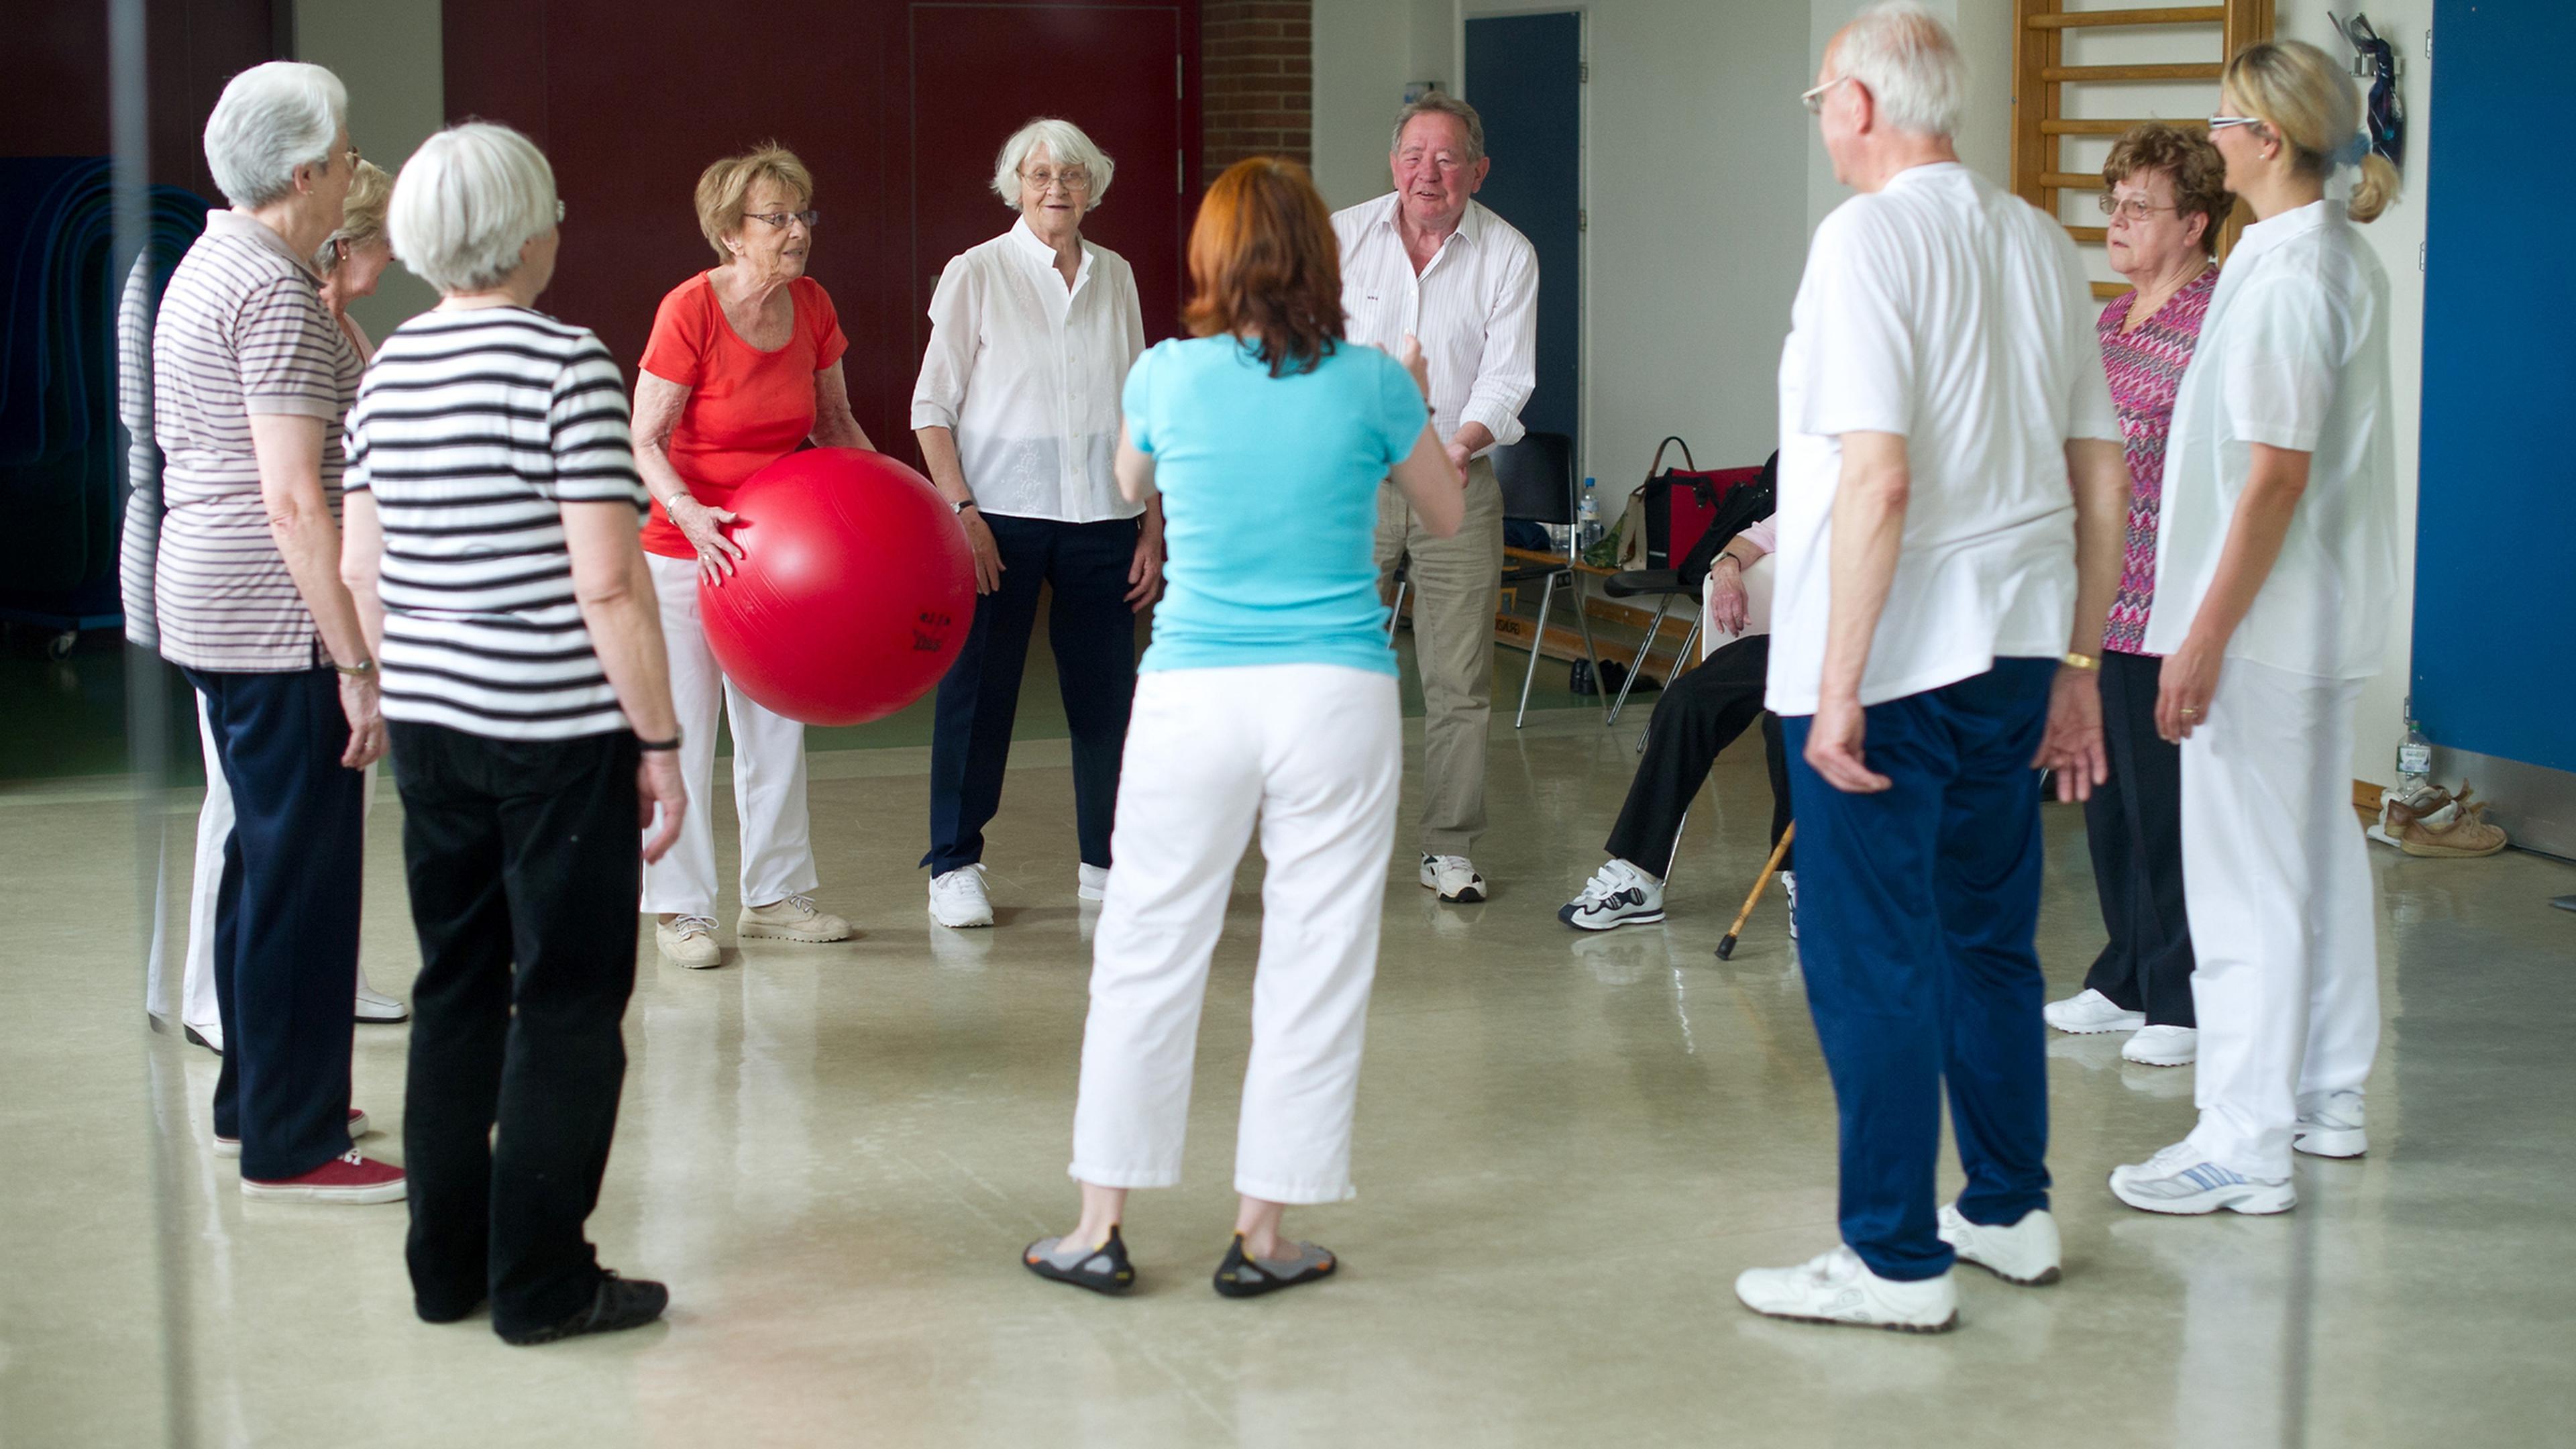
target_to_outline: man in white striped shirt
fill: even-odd
[[[1492,632],[1503,554],[1503,505],[1488,451],[1522,438],[1519,414],[1535,387],[1536,253],[1525,236],[1472,198],[1490,169],[1480,118],[1468,103],[1434,92],[1401,111],[1391,140],[1392,193],[1337,213],[1347,340],[1397,353],[1408,336],[1418,338],[1429,365],[1432,424],[1467,481],[1465,521],[1452,538],[1433,538],[1391,484],[1381,488],[1376,553],[1380,570],[1390,575],[1399,558],[1408,559],[1418,666],[1428,709],[1420,880],[1449,902],[1483,901],[1488,887],[1467,856],[1485,824],[1484,777],[1492,675]]]

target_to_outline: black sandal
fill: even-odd
[[[1107,1240],[1092,1252],[1068,1266],[1060,1266],[1053,1256],[1063,1239],[1059,1237],[1036,1240],[1023,1253],[1023,1264],[1040,1277],[1106,1294],[1121,1294],[1134,1286],[1135,1274],[1117,1225],[1113,1224]]]
[[[1256,1259],[1246,1252],[1242,1235],[1237,1233],[1226,1257],[1214,1274],[1213,1285],[1218,1294],[1232,1298],[1249,1298],[1331,1277],[1339,1265],[1335,1255],[1311,1243],[1299,1242],[1292,1244],[1299,1251],[1294,1259]]]

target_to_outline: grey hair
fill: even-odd
[[[1114,161],[1075,124],[1056,118],[1037,118],[1025,124],[1006,141],[998,154],[992,187],[1005,204],[1016,211],[1020,204],[1021,182],[1019,172],[1028,155],[1043,146],[1057,167],[1078,166],[1088,170],[1093,178],[1086,205],[1097,208],[1109,188],[1114,172]]]
[[[226,84],[206,124],[202,143],[209,168],[220,190],[236,207],[261,208],[292,192],[297,168],[306,165],[327,166],[346,121],[347,93],[344,84],[328,69],[307,63],[272,60],[239,73]]]
[[[534,143],[513,128],[490,122],[467,122],[431,135],[400,169],[387,210],[387,230],[395,255],[413,272],[447,295],[495,288],[520,266],[523,245],[557,224],[557,194],[551,167]]]
[[[1465,132],[1467,154],[1464,161],[1471,166],[1485,157],[1485,135],[1480,115],[1470,103],[1439,91],[1431,91],[1403,107],[1396,118],[1391,134],[1389,155],[1393,155],[1401,149],[1405,130],[1411,121],[1425,115],[1444,115],[1457,120]]]
[[[1865,9],[1841,33],[1836,51],[1838,73],[1867,87],[1883,117],[1897,130],[1925,136],[1950,137],[1958,130],[1967,93],[1968,69],[1954,35],[1942,21],[1914,0],[1884,0]]]

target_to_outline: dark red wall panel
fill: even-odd
[[[103,156],[111,153],[107,0],[39,0],[30,6],[12,7],[0,43],[0,156]],[[274,14],[269,0],[146,0],[146,25],[151,181],[183,186],[220,202],[202,155],[203,126],[224,83],[243,69],[278,56]]]

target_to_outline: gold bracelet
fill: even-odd
[[[2061,665],[2089,672],[2098,672],[2101,667],[2101,659],[2097,656],[2070,651],[2061,656]]]

